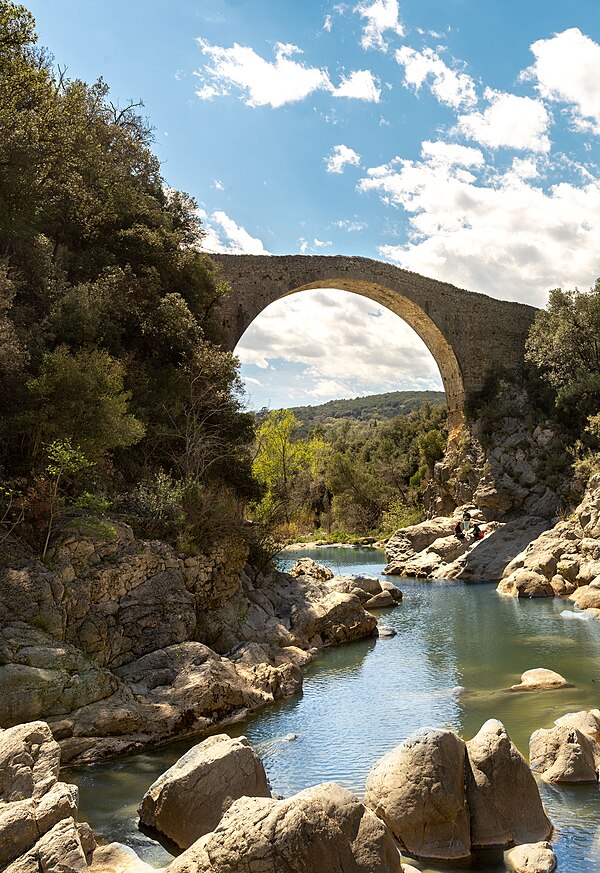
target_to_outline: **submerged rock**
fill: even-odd
[[[245,737],[233,739],[223,734],[210,737],[192,748],[154,782],[145,794],[138,811],[141,823],[161,833],[181,848],[187,848],[201,836],[213,830],[232,803],[240,797],[270,797],[270,792],[264,768]]]
[[[568,686],[569,684],[566,679],[554,671],[543,668],[535,668],[524,672],[521,676],[521,683],[511,686],[511,691],[519,691],[553,690],[559,688]]]

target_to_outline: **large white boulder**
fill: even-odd
[[[187,848],[203,835],[213,830],[234,801],[243,796],[256,797],[269,797],[270,793],[264,767],[245,737],[233,739],[224,734],[210,737],[192,748],[154,782],[145,794],[138,811],[142,823],[166,836],[181,848]]]
[[[470,821],[465,792],[466,745],[456,734],[448,730],[428,729],[416,733],[377,762],[372,769],[366,782],[365,801],[388,826],[408,853],[427,858],[466,859],[471,855]]]
[[[530,760],[532,769],[540,774],[544,781],[556,783],[597,782],[600,763],[600,747],[594,739],[567,722],[548,729],[540,729],[532,734],[530,740]]]
[[[242,797],[233,804],[214,831],[202,837],[168,866],[169,873],[300,873],[401,873],[401,858],[390,833],[381,821],[345,789],[335,785],[324,785],[301,792],[286,800]]]
[[[511,741],[502,723],[491,718],[482,727],[475,737],[467,743],[467,797],[471,818],[471,839],[473,849],[500,848],[547,839],[552,832],[552,826],[544,810],[536,782],[524,758]]]

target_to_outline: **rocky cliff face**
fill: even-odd
[[[337,591],[326,582],[308,575],[298,578],[279,573],[251,578],[243,569],[246,553],[237,542],[225,542],[209,556],[184,557],[162,542],[137,541],[128,525],[112,523],[112,539],[61,534],[45,562],[25,554],[0,571],[0,727],[46,718],[62,748],[62,762],[88,760],[133,749],[173,736],[201,732],[218,723],[300,690],[302,682],[301,666],[321,647],[372,634],[377,624],[354,594]]]
[[[445,458],[437,464],[426,498],[430,517],[450,515],[456,507],[468,504],[476,506],[487,520],[499,520],[510,514],[550,518],[554,517],[560,498],[557,488],[558,478],[552,476],[552,460],[556,453],[565,454],[562,446],[549,426],[535,424],[529,413],[529,402],[526,392],[504,383],[492,423],[486,415],[476,419],[450,446]]]

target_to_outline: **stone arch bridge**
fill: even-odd
[[[525,340],[536,309],[520,303],[498,300],[413,273],[387,263],[360,257],[330,256],[210,255],[219,266],[219,278],[231,283],[231,291],[222,301],[218,315],[222,328],[222,347],[232,351],[254,319],[272,302],[297,292],[322,287],[354,292],[385,306],[409,324],[424,341],[438,365],[447,397],[451,432],[455,432],[463,424],[465,402],[480,390],[489,371],[499,366],[519,373],[523,369]]]

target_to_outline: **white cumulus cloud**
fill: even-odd
[[[384,39],[385,32],[390,31],[399,36],[404,36],[404,28],[399,17],[399,5],[397,0],[365,0],[355,7],[355,11],[368,21],[363,28],[361,44],[364,49],[375,48],[386,52],[388,46]]]
[[[201,249],[209,253],[250,254],[271,254],[265,249],[261,240],[251,236],[246,229],[240,226],[222,210],[215,211],[209,215],[205,210],[200,209],[196,211],[201,221],[204,235],[201,241]]]
[[[520,96],[487,88],[483,95],[490,105],[482,112],[472,112],[459,116],[457,128],[462,135],[492,149],[503,147],[547,153],[550,149],[550,142],[547,132],[550,121],[550,116],[543,102],[526,96]]]
[[[328,173],[342,173],[346,166],[360,166],[361,159],[359,154],[354,150],[345,145],[341,144],[333,147],[332,152],[324,159],[326,163],[326,168]]]
[[[523,78],[535,79],[540,95],[548,100],[565,103],[572,108],[572,114],[575,125],[600,135],[600,77],[598,73],[600,66],[600,45],[576,28],[570,28],[548,39],[542,39],[533,43],[530,48],[536,59],[533,65],[524,72]]]
[[[418,92],[426,81],[431,91],[440,103],[456,108],[465,105],[474,105],[477,101],[474,82],[468,74],[452,69],[433,49],[426,47],[420,52],[407,46],[403,46],[395,52],[395,59],[404,69],[404,85]]]
[[[348,77],[343,77],[340,85],[333,90],[333,95],[339,97],[345,97],[359,99],[376,103],[380,101],[381,90],[372,72],[368,70],[352,71]]]
[[[307,400],[311,396],[322,398],[359,396],[376,391],[422,389],[442,390],[439,370],[430,352],[412,328],[390,311],[368,299],[352,293],[329,289],[315,289],[291,295],[268,306],[246,331],[235,350],[243,365],[253,365],[262,369],[260,381],[265,383],[272,372],[279,370],[282,361],[302,365],[299,386]]]
[[[586,180],[581,184],[562,182],[546,189],[535,181],[539,173],[535,162],[515,161],[506,172],[492,172],[475,160],[469,166],[439,162],[425,143],[422,160],[412,161],[396,158],[388,164],[370,168],[359,184],[359,190],[376,192],[387,203],[404,209],[409,217],[409,242],[404,245],[384,245],[379,248],[380,254],[405,268],[470,289],[506,299],[516,299],[543,306],[547,290],[558,285],[588,287],[593,284],[598,272],[597,253],[600,248],[600,180]]]
[[[205,39],[197,39],[202,52],[212,60],[198,74],[202,80],[209,79],[195,94],[202,99],[230,93],[232,85],[244,92],[247,105],[254,107],[269,105],[274,108],[303,99],[316,90],[323,88],[332,88],[327,71],[305,65],[292,59],[293,55],[302,53],[298,47],[288,44],[277,43],[275,47],[275,62],[270,62],[262,58],[251,48],[235,44],[231,49],[209,44]]]

